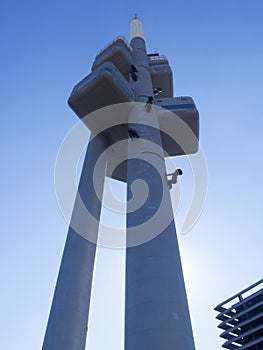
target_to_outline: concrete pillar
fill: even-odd
[[[195,349],[179,251],[169,191],[167,184],[165,165],[157,114],[153,108],[147,112],[144,105],[153,92],[144,38],[140,35],[132,38],[131,43],[134,56],[134,65],[137,70],[138,81],[130,80],[138,101],[144,103],[134,108],[129,121],[129,127],[136,131],[139,137],[129,141],[128,150],[127,181],[127,240],[126,263],[125,328],[125,350],[191,350]],[[155,216],[163,200],[163,207],[163,221],[170,217],[172,219],[158,236],[143,244],[135,245],[141,236],[150,237],[156,229],[154,222],[148,227],[146,232],[142,224]],[[141,201],[136,197],[143,193],[143,183],[137,183],[138,187],[136,192],[136,182],[139,178],[148,185],[149,192],[145,202],[140,208],[134,211],[134,206]],[[132,189],[137,193],[132,194]]]
[[[97,136],[90,141],[84,162],[79,187],[79,196],[77,195],[62,259],[47,327],[42,350],[84,350],[86,341],[87,330],[94,265],[99,224],[101,209],[101,200],[103,192],[106,164],[103,170],[103,165],[100,173],[100,177],[95,179],[98,185],[96,186],[97,194],[95,193],[93,185],[93,171],[97,160],[101,153],[105,150],[106,145],[102,136]],[[87,215],[81,204],[81,199],[86,208],[92,215]]]

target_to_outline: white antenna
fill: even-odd
[[[142,22],[138,17],[136,13],[135,15],[131,22],[130,23],[130,40],[131,40],[136,37],[140,37],[144,39],[145,39],[144,34],[143,26]]]

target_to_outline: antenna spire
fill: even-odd
[[[140,38],[145,39],[144,34],[143,26],[142,22],[138,17],[137,12],[134,16],[134,17],[130,23],[130,40],[131,40],[136,37],[142,37]]]

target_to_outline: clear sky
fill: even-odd
[[[0,348],[8,350],[35,350],[41,347],[67,231],[67,225],[57,205],[54,184],[54,167],[58,149],[65,135],[78,119],[65,103],[73,86],[89,72],[96,53],[118,35],[129,36],[129,23],[135,12],[143,20],[148,50],[167,54],[173,70],[175,95],[192,95],[200,112],[201,128],[201,145],[206,157],[209,177],[208,192],[205,208],[197,223],[187,235],[178,235],[197,350],[219,349],[222,342],[218,336],[214,306],[241,289],[262,278],[262,218],[263,196],[262,183],[263,117],[262,113],[263,79],[263,25],[263,0],[179,1],[83,1],[14,1],[4,1],[1,7],[0,21],[1,33],[1,199],[1,219],[0,274],[1,278],[0,299],[1,308],[0,331]],[[88,349],[123,350],[123,252],[104,248],[99,251],[95,278]],[[192,175],[185,164],[185,171],[181,183],[183,197],[188,195]]]

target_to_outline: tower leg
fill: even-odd
[[[61,264],[48,322],[42,350],[84,350],[85,348],[90,302],[96,247],[101,209],[101,200],[103,191],[106,167],[102,166],[101,171],[96,179],[96,192],[95,194],[93,183],[93,175],[94,167],[99,156],[105,149],[106,145],[102,137],[96,136],[89,143],[84,162],[79,187],[78,194],[75,203]],[[91,215],[87,215],[87,210]],[[80,206],[83,202],[84,207]]]
[[[128,199],[126,269],[125,325],[125,350],[195,350],[185,287],[170,197],[165,171],[164,159],[153,144],[138,139],[130,142],[128,149],[127,190]],[[149,126],[154,117],[153,113],[147,114],[148,122],[143,126],[137,125],[136,131],[145,138],[154,140],[158,142],[158,130],[152,131]],[[134,201],[142,204],[143,200],[134,199],[145,191],[139,187],[136,191],[136,182],[139,178],[148,185],[148,194],[145,202],[138,210],[134,210]],[[158,236],[154,237],[158,229],[159,220],[157,214],[160,209],[162,213],[163,227]],[[149,223],[152,218],[153,223],[143,226],[144,221]],[[146,243],[140,244],[145,238]],[[139,116],[141,122],[144,116]]]
[[[148,98],[153,95],[150,73],[144,40],[140,37],[135,37],[131,42],[134,55],[134,63],[137,69],[138,78],[136,82],[131,82],[138,102],[143,102],[138,109],[134,108],[129,120],[129,126],[139,136],[128,144],[127,178],[127,240],[126,263],[125,329],[125,350],[195,350],[181,263],[170,196],[167,182],[165,164],[157,114],[154,108],[146,104]],[[144,184],[148,184],[148,192],[145,201],[141,200]],[[161,220],[164,224],[162,229],[158,229]],[[159,209],[162,213],[161,218],[157,219]],[[135,208],[137,203],[144,203],[139,208]],[[146,222],[152,224],[142,225]],[[136,181],[138,187],[136,192]],[[143,240],[147,243],[141,244]]]

